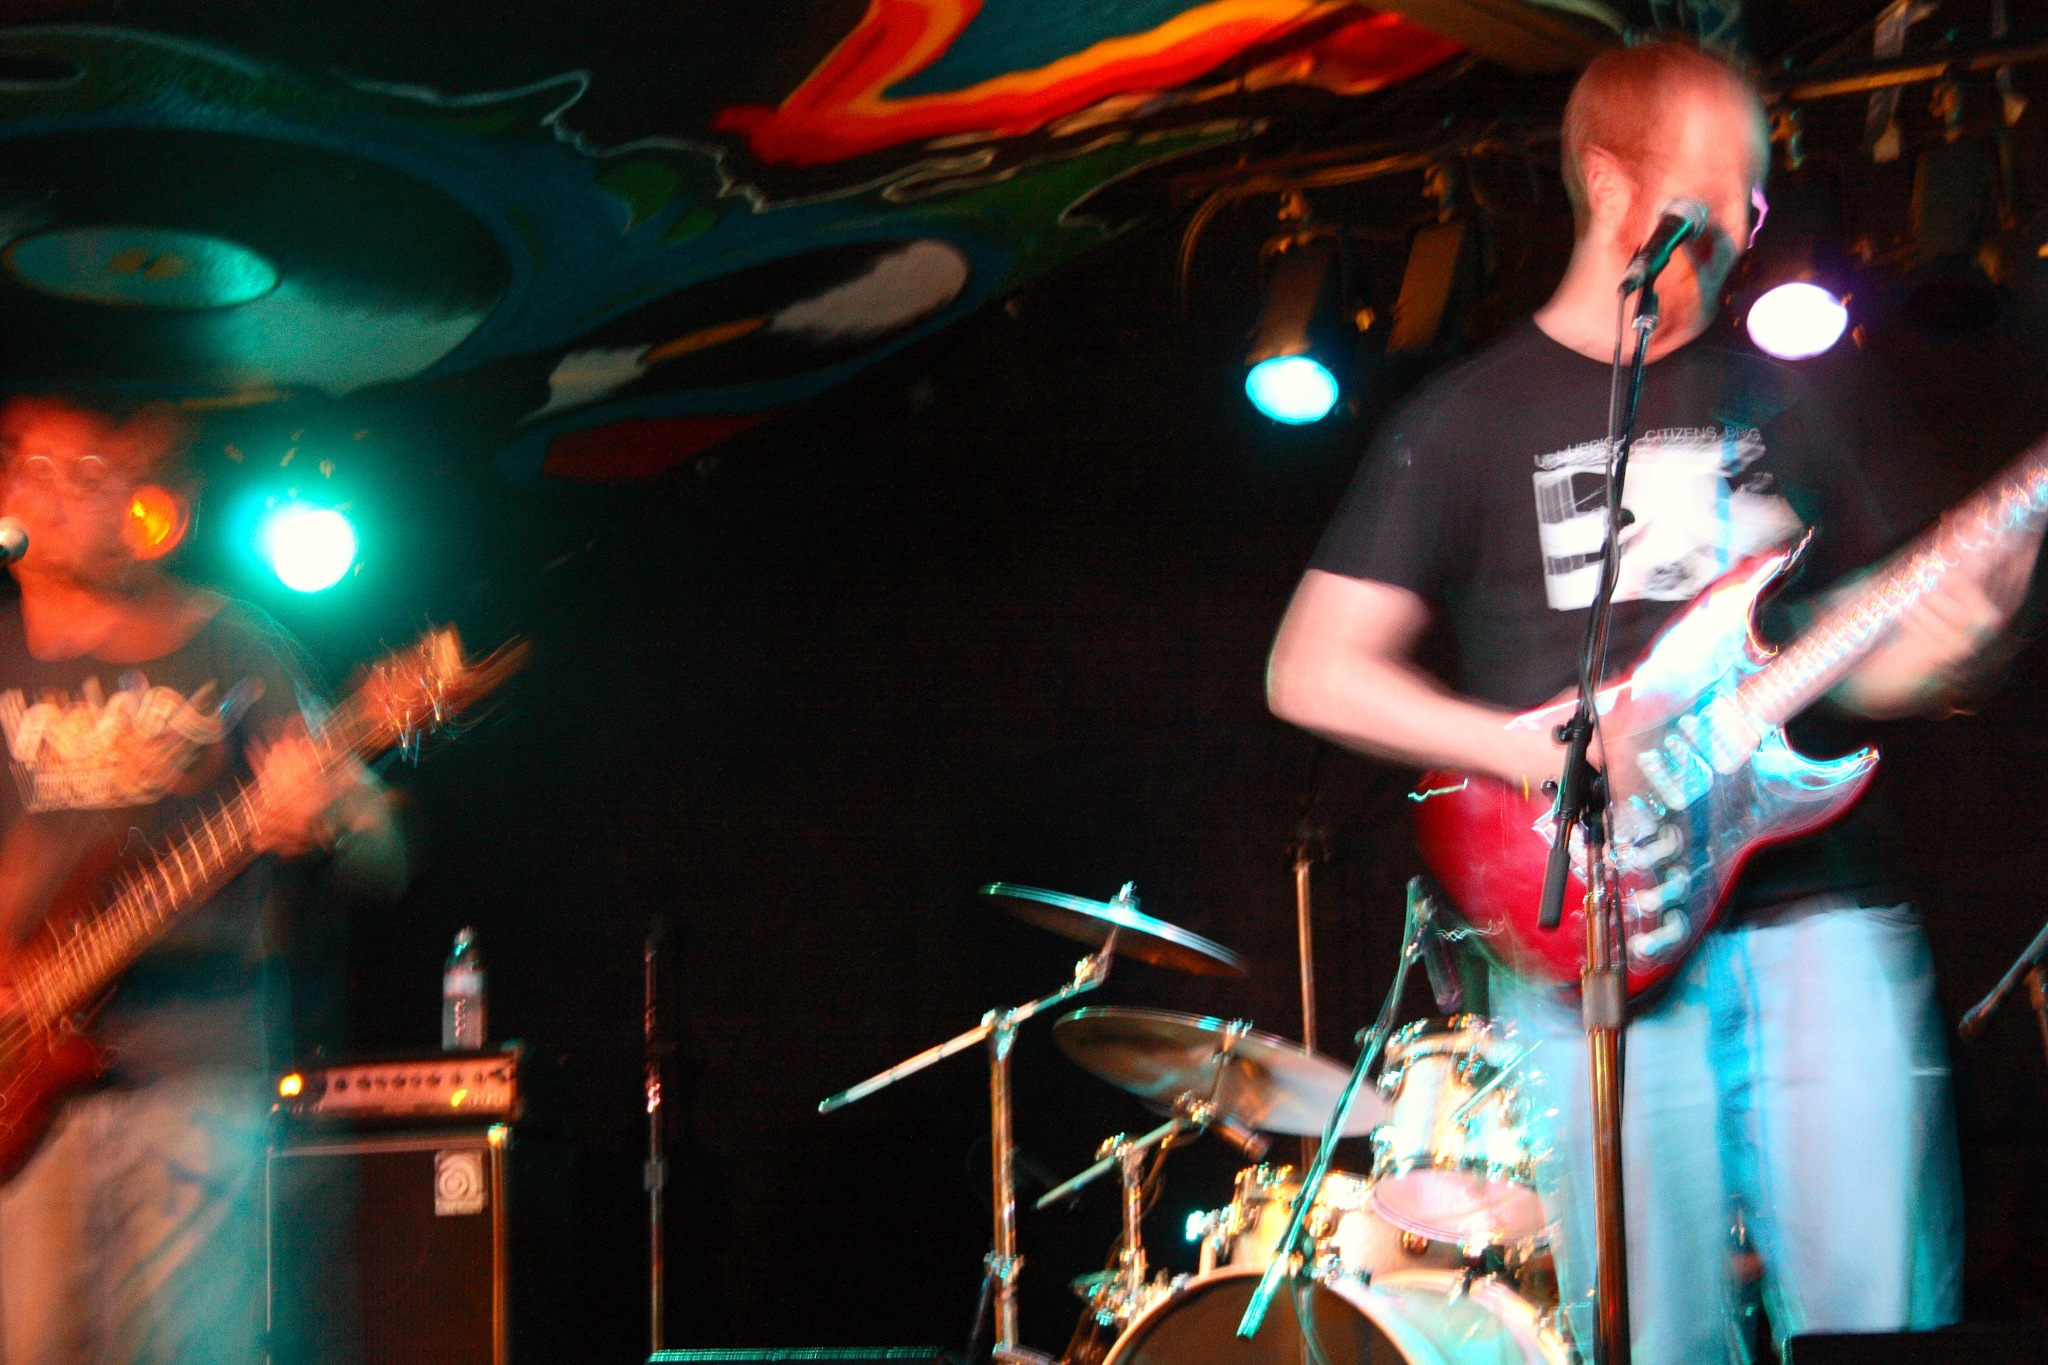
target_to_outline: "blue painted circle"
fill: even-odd
[[[42,293],[89,302],[156,309],[183,310],[224,308],[249,302],[270,293],[279,284],[279,272],[269,260],[236,242],[210,235],[155,227],[90,226],[59,228],[21,238],[7,247],[4,259],[9,272],[23,284]]]

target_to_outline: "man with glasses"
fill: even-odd
[[[260,610],[184,583],[165,567],[185,528],[194,488],[183,464],[181,424],[161,409],[116,416],[58,400],[22,399],[0,410],[0,512],[25,526],[29,549],[13,567],[20,600],[0,609],[0,728],[13,781],[0,781],[0,975],[53,909],[91,880],[102,850],[149,847],[252,778],[264,788],[262,846],[270,853],[174,926],[120,978],[92,1027],[112,1060],[99,1084],[68,1102],[36,1157],[0,1194],[0,1365],[260,1361],[264,1308],[260,1195],[268,1080],[291,1055],[290,1014],[281,962],[290,896],[278,862],[323,847],[356,883],[394,893],[404,876],[404,853],[383,790],[359,764],[323,776],[307,728],[320,703],[305,683],[294,642]]]
[[[1552,734],[1504,723],[1572,688],[1604,545],[1607,412],[1619,282],[1666,205],[1683,197],[1707,205],[1708,227],[1661,276],[1662,322],[1651,347],[1629,476],[1610,658],[1627,668],[1671,618],[1735,561],[1814,528],[1802,590],[1819,589],[1887,553],[1912,528],[1877,496],[1837,417],[1786,367],[1703,339],[1760,213],[1768,147],[1761,104],[1737,71],[1692,47],[1658,41],[1596,58],[1571,93],[1563,126],[1563,172],[1578,231],[1562,283],[1537,314],[1390,416],[1291,603],[1270,656],[1269,702],[1277,715],[1341,744],[1405,764],[1486,774],[1533,787],[1558,778],[1564,753]],[[1635,1007],[1628,1033],[1623,1145],[1634,1358],[1643,1365],[1746,1357],[1734,1227],[1742,1226],[1762,1265],[1761,1293],[1775,1333],[1890,1330],[1952,1322],[1960,1306],[1960,1206],[1948,1074],[1926,943],[1885,854],[1882,820],[1869,799],[1838,826],[1752,860],[1722,921],[1664,993]],[[1554,1153],[1542,1175],[1569,1324],[1589,1346],[1594,1272],[1590,1120],[1585,1054],[1576,1013],[1540,985],[1498,980],[1492,1004],[1543,1051],[1524,1087]],[[1831,697],[1832,709],[1868,717],[1938,712],[2022,598],[2039,542],[1979,574],[1954,574]],[[1413,652],[1439,612],[1456,635],[1462,694],[1417,667]],[[1828,741],[1794,731],[1802,750],[1825,752]]]

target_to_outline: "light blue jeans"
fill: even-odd
[[[1626,1034],[1623,1150],[1633,1356],[1638,1365],[1747,1360],[1731,1229],[1740,1217],[1763,1264],[1762,1300],[1778,1340],[1806,1332],[1899,1330],[1949,1324],[1959,1315],[1962,1248],[1961,1201],[1947,1058],[1927,945],[1911,908],[1873,909],[1824,898],[1761,925],[1711,933],[1666,992],[1635,1014]],[[1494,1005],[1526,1041],[1541,1041],[1526,1090],[1549,1138],[1540,1184],[1556,1227],[1560,1286],[1574,1338],[1590,1343],[1595,1266],[1590,1109],[1585,1048],[1576,1008],[1541,990],[1496,978]]]
[[[264,1081],[246,1073],[218,1070],[83,1096],[68,1103],[44,1148],[0,1195],[0,1365],[258,1365],[264,1313],[264,1248],[261,1201],[267,1110]]]

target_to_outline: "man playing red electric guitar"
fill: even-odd
[[[1787,368],[1701,341],[1760,215],[1769,152],[1761,104],[1749,84],[1728,65],[1683,45],[1660,41],[1598,57],[1572,92],[1563,129],[1564,174],[1578,233],[1564,281],[1535,317],[1433,384],[1389,420],[1293,598],[1271,653],[1268,700],[1279,717],[1368,755],[1539,787],[1559,776],[1564,752],[1545,727],[1505,728],[1509,718],[1569,690],[1597,580],[1605,518],[1605,433],[1617,285],[1666,204],[1684,196],[1709,207],[1708,227],[1666,269],[1625,497],[1633,519],[1624,537],[1609,659],[1626,668],[1674,615],[1731,565],[1812,527],[1804,581],[1822,586],[1875,562],[1902,538],[1824,405]],[[1954,1321],[1960,1302],[1960,1198],[1947,1067],[1925,939],[1886,872],[1874,811],[1860,808],[1835,827],[1752,860],[1722,920],[1664,990],[1638,1006],[1630,1023],[1623,1145],[1634,1357],[1646,1365],[1742,1358],[1730,1228],[1739,1218],[1764,1265],[1763,1296],[1775,1334],[1914,1328]],[[1944,579],[1831,694],[1835,709],[1874,718],[1936,711],[2018,607],[2038,552],[2039,534]],[[1527,1081],[1531,1115],[1554,1114],[1543,1194],[1556,1227],[1561,1289],[1575,1338],[1590,1343],[1593,1276],[1591,1124],[1580,1021],[1547,984],[1496,981],[1493,1006],[1543,1049]],[[1437,612],[1454,627],[1465,696],[1418,668],[1412,653]]]
[[[173,831],[253,773],[266,796],[259,845],[288,857],[326,844],[355,879],[392,891],[404,876],[404,852],[382,790],[358,763],[323,777],[302,708],[317,704],[294,663],[297,647],[260,611],[181,583],[162,567],[188,519],[178,423],[159,411],[114,418],[61,401],[17,400],[0,411],[0,514],[20,520],[30,543],[14,570],[21,600],[0,610],[0,723],[11,780],[0,780],[0,967],[27,943],[97,848],[126,845],[130,854]],[[264,1260],[260,1197],[268,1079],[290,1055],[280,961],[287,932],[275,857],[262,859],[179,922],[121,977],[92,1028],[111,1060],[101,1083],[67,1103],[39,1153],[0,1193],[0,1365],[125,1365],[129,1362],[258,1362],[262,1357]]]

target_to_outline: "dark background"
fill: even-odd
[[[358,403],[329,437],[366,431],[387,472],[362,490],[370,562],[353,595],[272,604],[336,667],[430,619],[456,619],[479,644],[517,630],[535,641],[535,663],[490,716],[414,772],[396,771],[419,831],[422,873],[402,905],[350,913],[355,1042],[374,1049],[432,1046],[440,966],[455,928],[475,924],[489,965],[492,1030],[562,1054],[573,1079],[582,1332],[590,1359],[624,1361],[645,1349],[640,980],[643,934],[659,918],[669,933],[670,1344],[964,1344],[987,1239],[986,1067],[964,1055],[834,1116],[814,1112],[820,1098],[1065,979],[1079,949],[1004,915],[974,889],[997,878],[1104,898],[1132,879],[1147,910],[1238,949],[1258,967],[1245,983],[1210,982],[1125,962],[1091,1000],[1242,1017],[1289,1036],[1298,1033],[1289,842],[1312,786],[1335,849],[1316,879],[1323,1041],[1340,1058],[1391,979],[1411,850],[1399,771],[1317,747],[1265,713],[1260,674],[1272,627],[1371,430],[1371,414],[1291,431],[1256,418],[1238,389],[1239,283],[1225,268],[1190,321],[1173,310],[1170,231],[1136,236],[656,489],[583,494],[506,488],[466,457],[493,419],[488,396],[450,391],[432,405]],[[1988,986],[2045,914],[2040,816],[2048,662],[2037,648],[1981,714],[1882,733],[1951,1020]],[[2044,1058],[2027,1014],[2012,1008],[1984,1042],[1956,1050],[1969,1215],[1968,1302],[1973,1317],[2039,1316],[2048,1306],[2042,1263]],[[2047,311],[2024,276],[2003,324],[1965,340],[1925,338],[1871,306],[1865,348],[1830,362],[1926,416],[1934,447],[1909,474],[1952,489],[1977,481],[2048,425],[2038,384]],[[1016,1060],[1024,1199],[1086,1163],[1103,1135],[1151,1126],[1141,1107],[1064,1062],[1041,1022],[1024,1029]],[[1107,1185],[1069,1209],[1021,1216],[1025,1340],[1056,1351],[1079,1310],[1064,1282],[1101,1265],[1117,1223]],[[1176,1157],[1149,1229],[1155,1261],[1192,1269],[1184,1216],[1226,1202],[1236,1153],[1207,1141]],[[1519,291],[1539,295],[1558,257],[1536,253]]]

